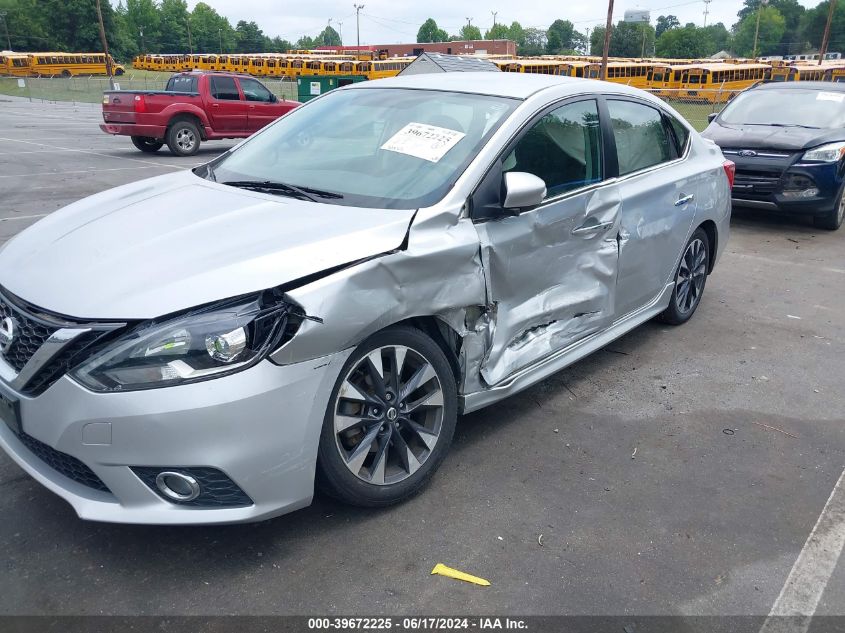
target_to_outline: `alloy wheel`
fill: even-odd
[[[694,239],[689,244],[681,260],[677,276],[675,298],[678,311],[683,314],[687,314],[695,308],[701,296],[706,278],[707,260],[707,249],[702,239]]]
[[[195,144],[196,140],[194,133],[188,129],[180,129],[176,135],[176,143],[182,150],[188,152],[192,150]]]
[[[403,481],[418,471],[432,453],[441,433],[444,413],[444,395],[440,380],[433,366],[422,354],[407,346],[391,345],[372,350],[351,367],[339,388],[335,403],[333,420],[336,445],[344,464],[356,477],[369,484],[386,485]]]

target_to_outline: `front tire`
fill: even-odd
[[[839,229],[845,218],[845,187],[840,192],[833,209],[829,212],[823,215],[813,217],[814,225],[818,228],[831,231]]]
[[[685,247],[675,275],[675,284],[669,306],[657,318],[664,323],[675,325],[683,324],[691,318],[699,305],[705,287],[710,264],[710,248],[709,239],[705,231],[700,226],[693,234]]]
[[[154,153],[163,147],[164,143],[153,138],[137,136],[132,136],[131,141],[136,148],[145,153]]]
[[[172,123],[168,129],[166,138],[167,144],[172,153],[178,156],[190,156],[196,154],[200,146],[201,142],[200,133],[198,127],[191,121],[185,119],[181,119]]]
[[[457,417],[457,387],[452,369],[442,349],[426,334],[412,327],[396,326],[375,334],[363,342],[344,364],[333,390],[325,416],[318,451],[317,484],[322,491],[346,503],[366,507],[380,507],[400,502],[417,493],[427,482],[445,457],[452,439]]]

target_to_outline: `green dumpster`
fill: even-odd
[[[366,80],[366,76],[362,75],[328,75],[324,76],[310,75],[302,75],[297,77],[298,99],[301,102],[305,102],[326,92],[339,87]]]

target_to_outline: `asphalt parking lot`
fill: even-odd
[[[0,614],[487,614],[764,615],[793,603],[822,615],[845,614],[845,561],[838,560],[845,528],[845,489],[834,490],[845,466],[845,415],[842,380],[845,373],[845,228],[835,234],[816,230],[808,222],[737,211],[730,244],[708,283],[700,309],[690,324],[677,328],[648,323],[596,354],[515,397],[460,419],[452,452],[426,491],[406,504],[381,511],[356,510],[319,497],[309,509],[256,525],[192,528],[114,526],[81,522],[66,503],[40,486],[0,454]],[[0,98],[0,243],[67,203],[103,189],[202,163],[233,143],[209,143],[192,159],[178,159],[165,150],[153,156],[138,153],[127,139],[99,132],[100,106],[31,103]],[[492,586],[483,588],[428,574],[438,561],[488,579]]]

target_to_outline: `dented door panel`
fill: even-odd
[[[622,180],[619,185],[624,202],[621,209],[619,239],[619,276],[617,294],[617,313],[621,316],[644,305],[657,296],[671,280],[680,255],[691,230],[702,182],[708,177],[694,161],[684,159],[661,168]],[[676,204],[691,196],[688,202]]]
[[[496,308],[490,349],[481,368],[481,374],[487,385],[494,385],[516,371],[609,325],[613,319],[618,257],[617,235],[619,211],[621,204],[617,185],[610,183],[571,195],[520,215],[478,224],[482,258],[487,279],[489,300]],[[606,225],[600,230],[577,231],[599,225]]]

